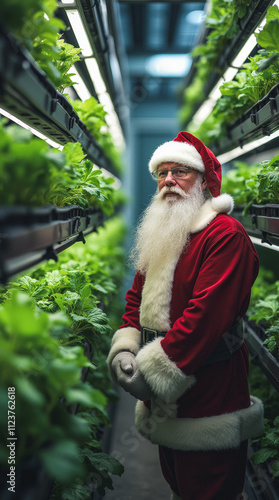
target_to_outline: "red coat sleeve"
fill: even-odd
[[[119,328],[124,328],[130,326],[136,328],[140,331],[140,323],[139,319],[140,309],[142,290],[144,282],[144,276],[137,272],[134,279],[132,286],[127,292],[125,297],[126,303],[125,312],[123,318],[124,323]]]
[[[258,271],[258,259],[255,251],[248,236],[241,232],[229,231],[214,237],[210,236],[205,247],[191,297],[181,316],[176,319],[161,344],[166,354],[182,371],[188,375],[195,373],[203,364],[218,344],[224,334],[238,321],[244,316],[249,304],[251,287]],[[186,273],[190,272],[189,265],[191,258],[186,252],[184,257],[185,261],[181,260],[176,271],[180,276],[185,272],[181,279],[187,279]],[[174,282],[173,301],[180,300],[176,295]]]

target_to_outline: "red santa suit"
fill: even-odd
[[[250,239],[242,225],[228,214],[232,207],[232,199],[227,195],[217,195],[204,203],[192,224],[190,241],[178,259],[174,252],[159,268],[149,268],[145,276],[136,272],[133,284],[126,296],[127,305],[123,318],[124,322],[114,336],[108,360],[109,364],[116,354],[124,350],[134,353],[140,370],[155,395],[149,402],[138,401],[136,407],[136,425],[139,431],[152,442],[159,445],[162,471],[172,490],[184,500],[235,500],[242,488],[244,479],[247,440],[263,432],[263,407],[261,401],[249,395],[247,379],[248,371],[248,353],[245,343],[234,351],[235,338],[232,333],[232,327],[238,323],[248,309],[251,287],[258,273],[258,256]],[[142,346],[140,332],[143,327],[167,333]],[[233,353],[226,359],[212,358],[212,354],[223,341]]]

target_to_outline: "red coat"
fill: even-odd
[[[155,340],[138,351],[132,345],[127,349],[136,353],[139,366],[144,376],[154,391],[157,398],[147,408],[138,402],[136,422],[139,430],[153,442],[178,449],[224,449],[239,446],[241,441],[248,438],[256,420],[260,428],[262,424],[262,409],[259,401],[255,397],[251,407],[247,380],[248,370],[248,352],[245,344],[233,354],[232,359],[202,366],[227,331],[244,316],[249,304],[251,287],[258,273],[259,261],[254,247],[244,228],[238,221],[226,214],[216,214],[208,224],[198,225],[193,233],[189,244],[177,263],[172,284],[170,307],[170,326],[164,338]],[[126,296],[127,305],[123,318],[124,322],[117,334],[116,345],[121,335],[121,331],[131,335],[135,341],[141,326],[156,328],[151,324],[140,325],[140,308],[145,277],[137,272],[132,286]],[[206,424],[211,431],[203,433],[201,426]],[[153,428],[149,431],[143,428],[147,421]],[[166,418],[161,422],[158,416],[162,410]],[[240,435],[244,427],[244,420],[247,424],[246,430]],[[168,402],[168,410],[164,402],[163,409],[161,401]],[[153,316],[159,314],[157,308]],[[228,428],[233,432],[229,435]],[[259,413],[255,415],[256,408]]]
[[[202,369],[203,364],[226,332],[244,316],[249,304],[251,287],[258,273],[258,257],[253,245],[243,226],[236,219],[221,213],[202,231],[193,235],[189,246],[179,260],[174,277],[171,307],[171,328],[161,343],[166,354],[187,375],[203,372],[203,382],[208,386],[206,393],[201,396],[198,383],[191,391],[196,404],[188,406],[187,414],[197,414],[197,405],[204,414],[204,398],[208,402],[211,395],[208,414],[217,414],[212,399],[221,398],[223,408],[227,393],[230,401],[225,404],[225,412],[249,405],[249,398],[246,380],[248,368],[247,347],[243,346],[234,356],[234,363],[223,362],[222,366],[211,365]],[[140,326],[139,313],[144,276],[137,273],[131,289],[126,294],[127,307],[123,317],[124,323],[120,328],[132,326],[140,330]],[[233,402],[228,390],[231,385],[233,379],[235,388],[239,386],[239,391],[232,390],[237,400]],[[217,372],[219,376],[212,387],[212,377]],[[216,382],[221,386],[217,391]],[[189,400],[188,392],[184,399]]]

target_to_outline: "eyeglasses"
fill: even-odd
[[[178,166],[171,169],[158,169],[152,172],[152,175],[155,180],[163,180],[167,177],[169,170],[172,174],[173,178],[178,179],[182,179],[186,177],[188,173],[191,169],[187,167],[182,167]]]

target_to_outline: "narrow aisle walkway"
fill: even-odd
[[[120,461],[125,466],[125,471],[121,477],[113,476],[114,491],[108,490],[103,500],[170,500],[170,490],[163,477],[160,469],[157,446],[153,445],[139,434],[134,425],[134,409],[136,402],[134,398],[121,389],[119,393],[120,397],[116,407],[116,413],[113,424],[110,447],[109,453]]]

